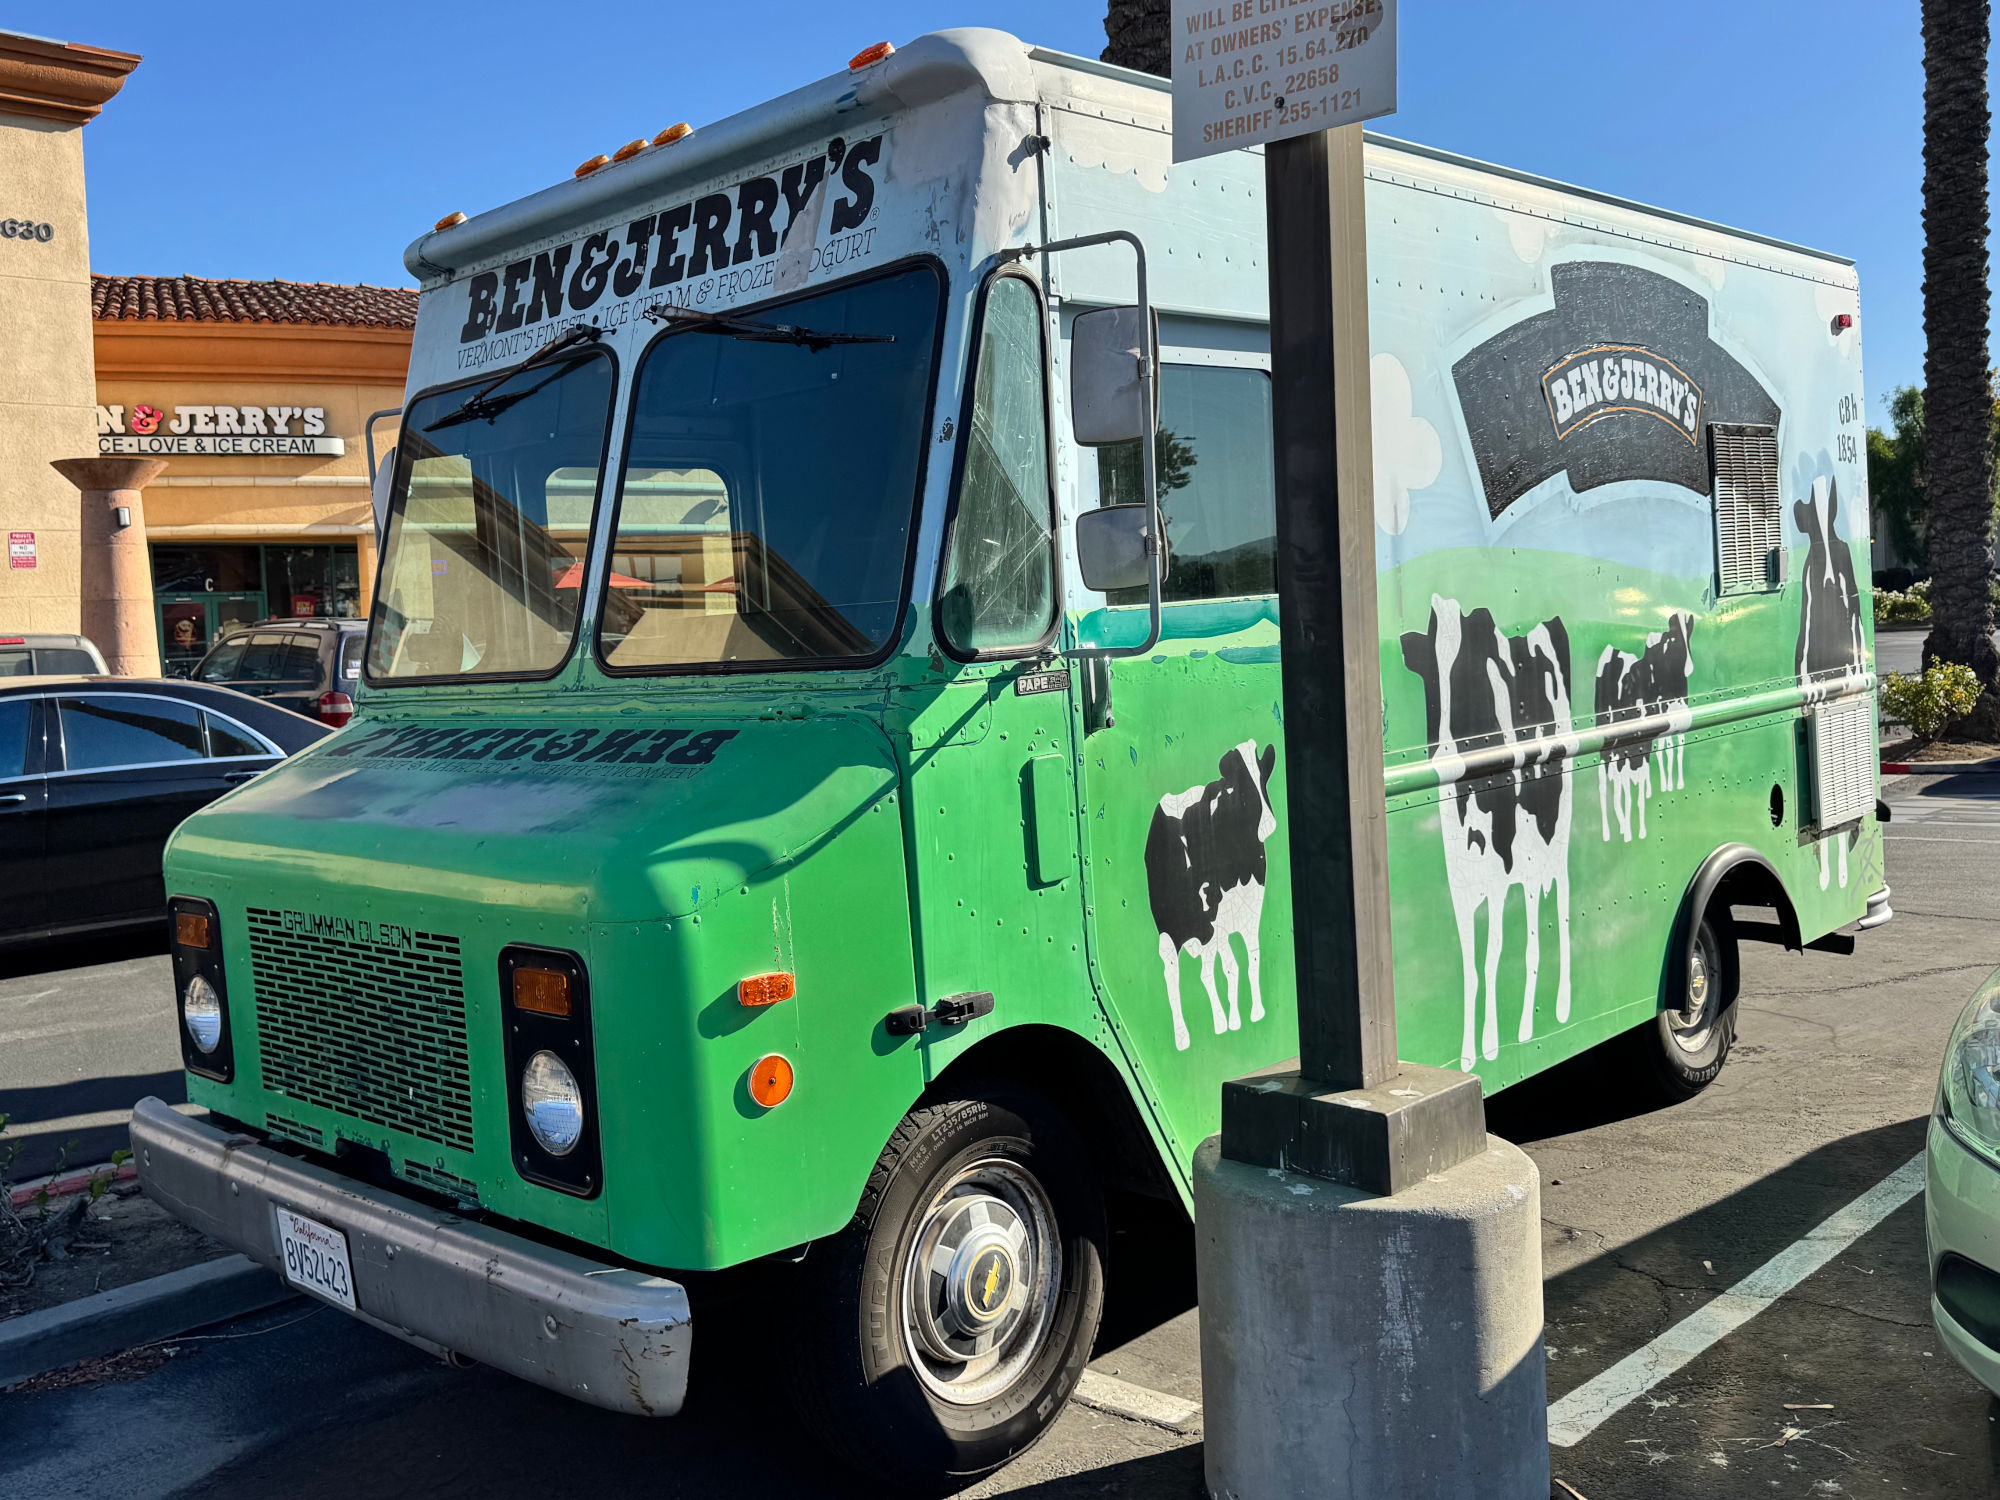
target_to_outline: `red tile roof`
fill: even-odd
[[[246,322],[412,329],[416,316],[418,295],[415,289],[275,280],[265,281],[216,280],[193,277],[114,276],[92,275],[93,316],[99,320]]]

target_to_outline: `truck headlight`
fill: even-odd
[[[222,1003],[220,995],[206,977],[197,973],[188,982],[182,995],[182,1014],[185,1027],[194,1046],[205,1056],[213,1054],[221,1039],[222,1027]]]
[[[1947,1125],[1966,1145],[2000,1159],[2000,973],[1988,980],[1961,1014],[1948,1045],[1941,1084],[1942,1106]]]
[[[180,1048],[184,1068],[198,1076],[226,1084],[234,1078],[233,1047],[219,912],[210,900],[176,894],[168,903],[171,960],[181,1029]]]
[[[551,1051],[536,1051],[523,1070],[521,1084],[521,1106],[529,1129],[537,1144],[552,1156],[563,1157],[575,1149],[583,1133],[584,1109],[582,1092],[571,1069]]]

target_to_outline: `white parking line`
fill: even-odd
[[[1924,1190],[1924,1157],[1921,1153],[1730,1288],[1629,1356],[1552,1404],[1549,1410],[1549,1441],[1557,1447],[1574,1446],[1602,1423],[1775,1302]]]
[[[1178,1433],[1188,1433],[1198,1424],[1201,1413],[1200,1403],[1169,1395],[1090,1370],[1084,1370],[1073,1393],[1073,1399],[1084,1405],[1118,1416],[1159,1426]]]

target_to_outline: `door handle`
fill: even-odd
[[[241,770],[226,773],[224,779],[233,783],[243,782],[262,774],[260,770]]]
[[[7,794],[0,796],[0,804],[25,803],[27,799],[27,794]]]

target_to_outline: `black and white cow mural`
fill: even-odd
[[[1861,604],[1850,545],[1840,533],[1837,482],[1828,475],[1813,480],[1809,498],[1793,503],[1793,516],[1807,544],[1801,581],[1803,589],[1796,657],[1798,677],[1810,700],[1823,697],[1866,668],[1866,647],[1861,616]],[[1858,828],[1819,840],[1820,886],[1825,891],[1836,873],[1829,856],[1837,855],[1838,884],[1844,889],[1848,881],[1848,851],[1859,839]]]
[[[1461,947],[1465,1005],[1460,1067],[1470,1072],[1477,1056],[1492,1060],[1499,1054],[1498,985],[1507,893],[1520,886],[1526,906],[1525,986],[1517,1037],[1531,1040],[1539,971],[1542,897],[1553,890],[1557,909],[1559,972],[1555,1000],[1556,1021],[1567,1022],[1570,1005],[1570,848],[1573,792],[1567,772],[1578,750],[1570,703],[1571,673],[1568,635],[1560,617],[1546,620],[1520,635],[1502,634],[1488,608],[1464,612],[1458,602],[1433,595],[1428,629],[1402,636],[1403,660],[1424,684],[1429,750],[1447,792],[1439,809],[1448,883]],[[1486,912],[1484,952],[1476,952],[1480,909]],[[1483,989],[1483,1025],[1474,1031]]]
[[[1693,665],[1691,645],[1694,617],[1688,612],[1674,612],[1663,631],[1650,634],[1638,656],[1607,645],[1597,665],[1595,690],[1597,723],[1602,727],[1629,721],[1644,721],[1644,727],[1628,738],[1609,739],[1598,764],[1602,837],[1609,843],[1614,811],[1624,843],[1633,841],[1635,817],[1638,839],[1647,837],[1646,812],[1653,789],[1653,760],[1659,759],[1660,792],[1685,789],[1685,739],[1692,722],[1688,687]]]
[[[1221,756],[1218,780],[1162,797],[1152,818],[1143,860],[1178,1050],[1190,1047],[1180,993],[1180,957],[1185,951],[1198,959],[1216,1034],[1240,1029],[1239,966],[1230,939],[1238,939],[1244,950],[1252,1022],[1262,1021],[1259,930],[1266,888],[1266,842],[1277,827],[1267,788],[1277,760],[1275,744],[1258,753],[1255,740],[1247,740]],[[1219,959],[1229,995],[1226,1011],[1214,980]]]
[[[1802,576],[1803,596],[1796,660],[1800,683],[1811,684],[1830,675],[1839,677],[1862,670],[1866,651],[1861,616],[1860,597],[1849,543],[1838,533],[1839,505],[1836,480],[1826,475],[1813,481],[1810,498],[1793,503],[1793,515],[1808,547]]]

